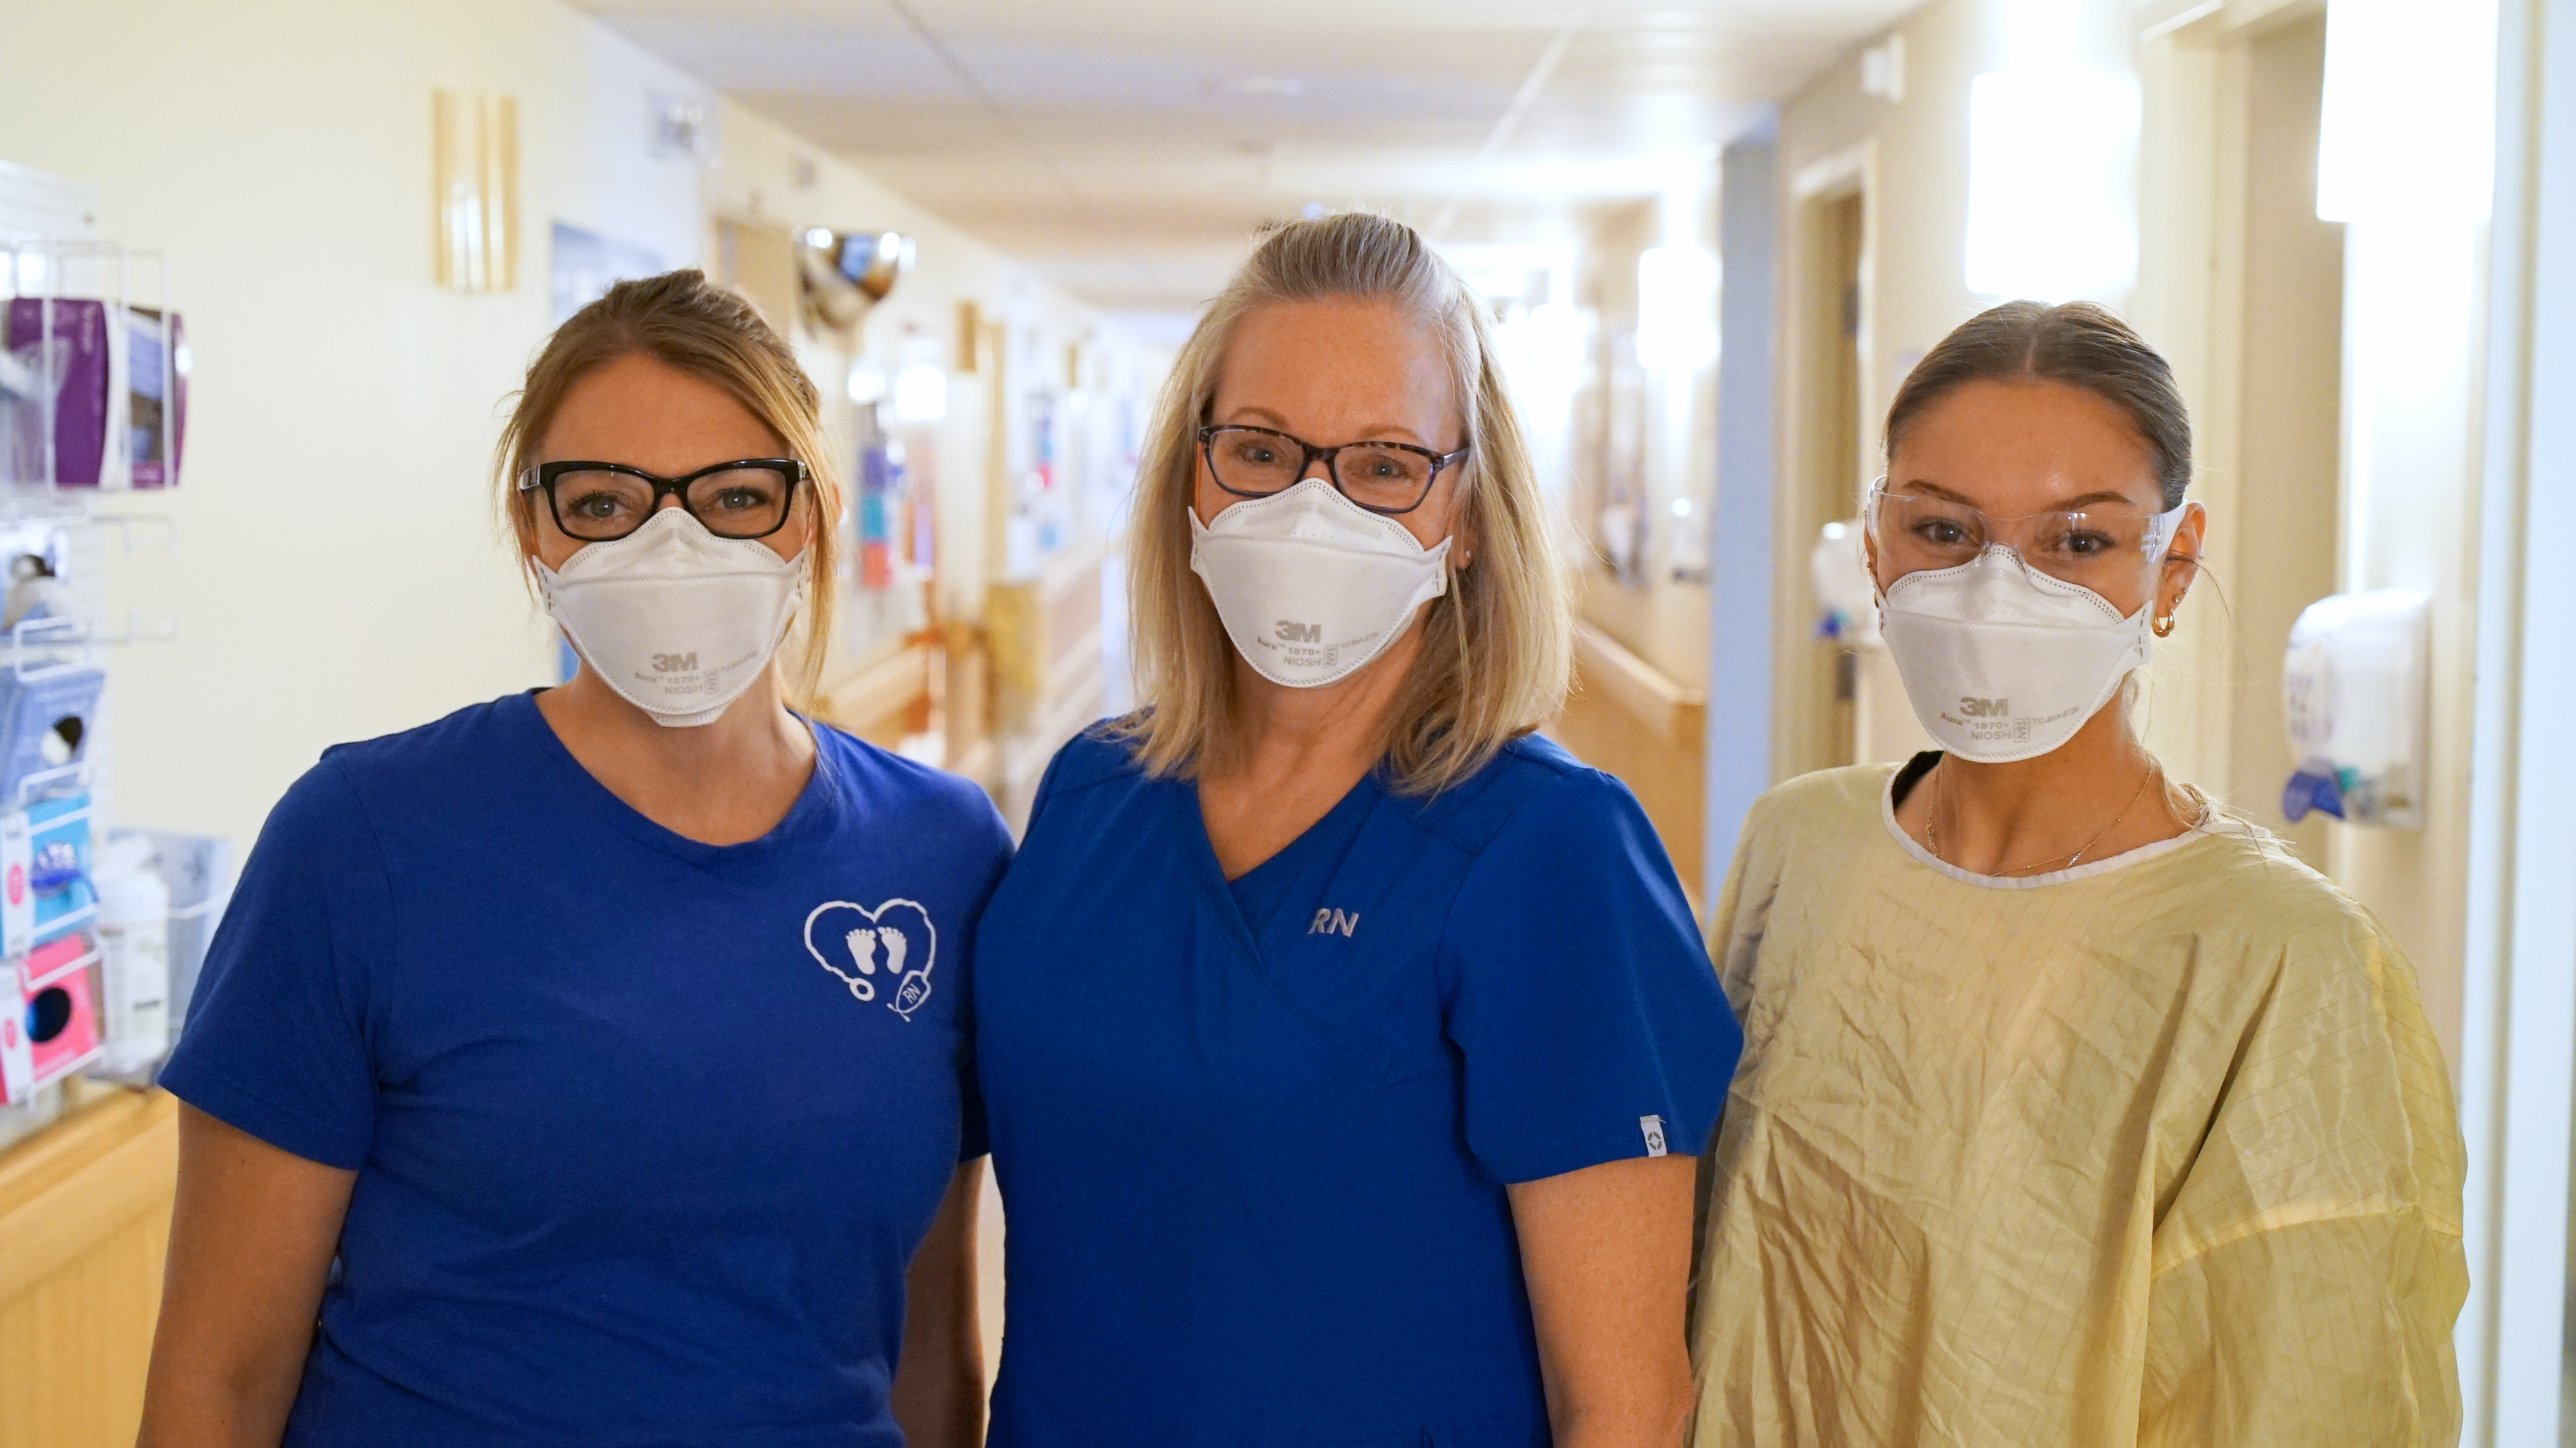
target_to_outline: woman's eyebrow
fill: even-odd
[[[1284,433],[1290,431],[1287,421],[1283,416],[1265,408],[1251,405],[1242,405],[1229,410],[1227,415],[1230,420],[1251,417],[1262,419],[1266,425]],[[1362,428],[1354,440],[1364,441],[1377,440],[1392,435],[1419,441],[1421,435],[1408,427],[1391,423],[1375,423]]]
[[[2092,492],[2054,501],[2046,511],[2075,511],[2099,503],[2131,503],[2132,499],[2117,490],[2097,490]],[[1917,479],[1900,485],[1899,491],[1936,496],[1969,507],[1977,506],[1974,501],[1959,493],[1932,482]]]
[[[2133,499],[2115,490],[2097,490],[2097,491],[2058,501],[2051,511],[2075,511],[2094,504],[2107,502],[2132,503]]]
[[[1894,491],[1931,495],[1974,508],[1973,501],[1959,493],[1928,481],[1917,479],[1898,485]]]

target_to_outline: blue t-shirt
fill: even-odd
[[[357,1172],[335,1270],[285,1440],[288,1445],[558,1444],[893,1448],[902,1441],[886,1403],[901,1336],[906,1268],[958,1161],[984,1150],[967,1036],[971,924],[1011,851],[1001,819],[976,787],[817,725],[817,766],[788,815],[761,840],[720,848],[670,833],[623,804],[570,757],[526,694],[463,710],[425,728],[328,751],[270,815],[218,933],[164,1085],[198,1108],[296,1155]]]
[[[1121,744],[1085,735],[1060,752],[1040,790],[1021,852],[986,911],[977,946],[977,1055],[1007,1215],[1006,1332],[990,1437],[993,1448],[1544,1446],[1550,1431],[1506,1185],[1704,1143],[1731,1077],[1741,1040],[1666,857],[1627,789],[1539,738],[1519,740],[1472,778],[1426,801],[1365,781],[1319,825],[1326,847],[1290,846],[1290,885],[1243,876],[1268,923],[1254,929],[1212,855],[1191,784],[1144,778]]]

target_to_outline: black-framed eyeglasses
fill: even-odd
[[[1421,505],[1440,473],[1468,456],[1469,447],[1445,454],[1409,444],[1371,440],[1321,448],[1278,430],[1244,425],[1201,426],[1197,435],[1212,478],[1222,490],[1240,497],[1268,497],[1294,486],[1319,459],[1334,487],[1356,505],[1383,515],[1403,514]]]
[[[629,465],[583,460],[545,462],[525,469],[517,482],[520,492],[543,491],[556,525],[568,536],[584,542],[614,541],[632,534],[651,518],[665,496],[677,496],[686,511],[717,537],[755,540],[777,532],[789,519],[797,485],[810,480],[809,468],[799,460],[771,458],[737,460],[713,465],[680,477],[663,477]]]

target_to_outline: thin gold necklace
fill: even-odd
[[[2036,870],[2044,866],[2071,869],[2125,819],[2143,796],[2147,784],[2161,773],[2152,761],[2143,773],[2137,789],[2121,810],[2094,836],[2070,855],[2054,855],[2021,865],[2003,867],[1993,872],[1995,877],[2005,877]],[[1936,794],[1926,817],[1926,847],[1936,860],[1951,864],[1942,853],[1938,839],[1938,818],[1947,805],[1946,756],[1934,769]]]

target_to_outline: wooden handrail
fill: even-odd
[[[925,643],[904,644],[832,682],[823,690],[822,711],[828,721],[856,733],[866,734],[928,693],[931,650]]]
[[[1704,746],[1707,691],[1687,687],[1623,645],[1591,622],[1578,619],[1575,626],[1575,650],[1579,686],[1623,708],[1654,734],[1677,747],[1695,751]]]

